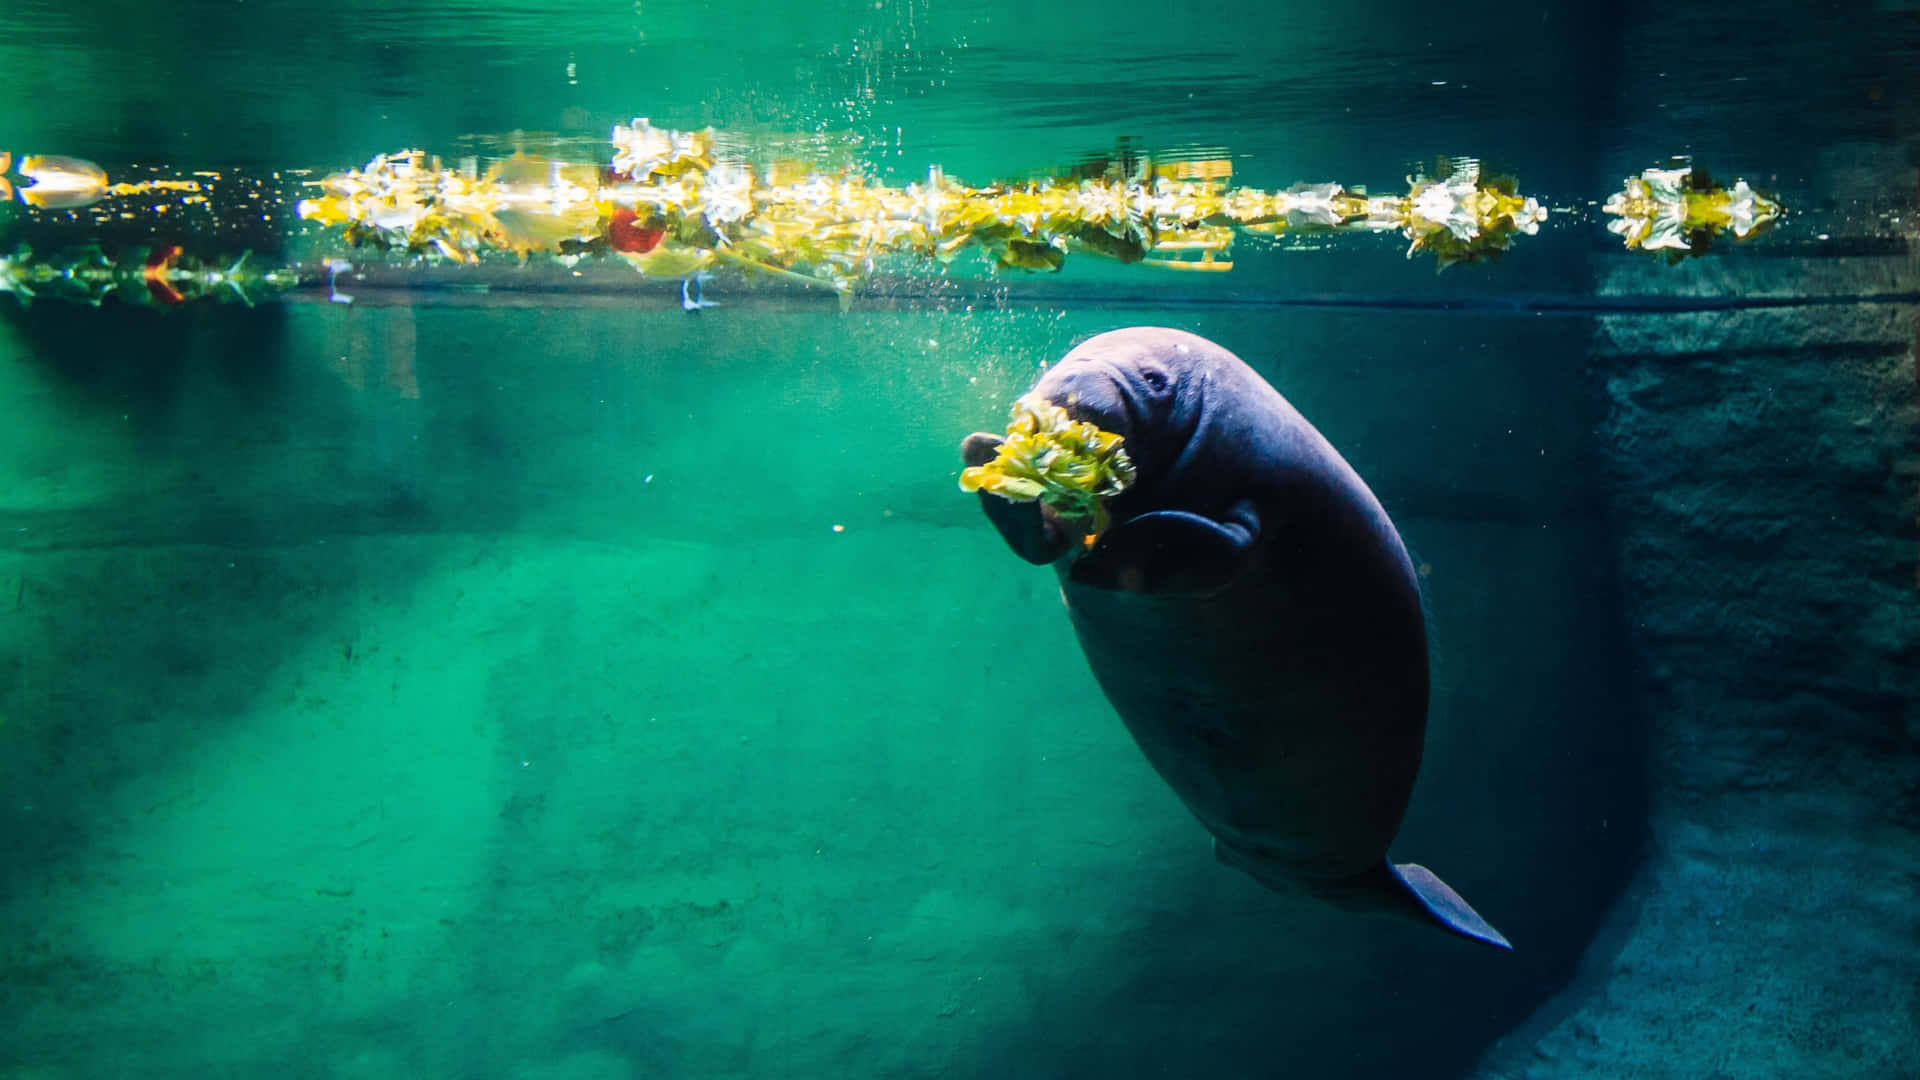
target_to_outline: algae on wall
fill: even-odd
[[[1920,861],[1920,369],[1915,366],[1920,304],[1895,302],[1599,319],[1592,374],[1610,410],[1601,431],[1631,641],[1649,722],[1650,832],[1646,865],[1566,1000],[1487,1057],[1487,1076],[1697,1077],[1704,1074],[1903,1076],[1920,1056],[1920,911],[1912,902]],[[1644,267],[1622,267],[1610,289],[1739,289],[1742,295],[1896,292],[1920,282],[1913,258],[1868,262],[1749,261],[1652,279]]]

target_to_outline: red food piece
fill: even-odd
[[[614,211],[608,227],[608,241],[611,248],[616,251],[633,254],[645,254],[658,246],[664,235],[664,229],[643,227],[639,224],[637,214],[631,209],[621,208]]]
[[[182,248],[176,245],[166,245],[153,248],[145,261],[142,271],[142,277],[151,298],[157,303],[171,305],[183,303],[184,297],[167,278],[174,260],[181,254]]]

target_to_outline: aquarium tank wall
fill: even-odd
[[[1911,3],[1162,5],[919,0],[11,4],[0,12],[0,989],[0,1080],[154,1077],[473,1078],[1041,1077],[1902,1078],[1920,1075],[1920,20]]]

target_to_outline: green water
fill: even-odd
[[[1011,561],[954,484],[954,442],[1024,388],[1037,363],[1090,332],[1160,313],[872,316],[851,336],[837,315],[689,317],[317,308],[152,321],[137,340],[71,322],[10,369],[16,499],[6,569],[15,678],[8,696],[9,984],[27,1055],[86,1076],[136,1068],[270,1070],[297,1046],[305,1075],[966,1075],[1020,1061],[1035,1074],[1125,1072],[1147,1024],[1155,1054],[1230,1057],[1359,1013],[1404,1026],[1409,1003],[1369,999],[1375,970],[1481,971],[1492,962],[1439,941],[1285,906],[1213,866],[1204,837],[1144,763],[1083,670],[1049,575]],[[1594,873],[1559,854],[1565,835],[1471,824],[1568,797],[1526,776],[1536,753],[1608,759],[1591,658],[1513,652],[1519,642],[1594,638],[1597,541],[1582,497],[1581,405],[1526,390],[1528,356],[1556,348],[1575,321],[1516,331],[1524,350],[1488,354],[1481,320],[1347,314],[1298,324],[1295,358],[1267,367],[1394,501],[1435,500],[1401,525],[1430,574],[1439,698],[1425,785],[1403,838],[1525,940],[1567,916],[1526,909],[1535,886],[1500,880],[1541,857],[1568,908]],[[1464,377],[1509,390],[1470,417],[1429,417],[1429,401]],[[1226,316],[1188,324],[1257,354],[1265,320]],[[1461,521],[1451,501],[1496,500],[1515,520]],[[1386,1068],[1395,1048],[1358,1043],[1334,1060]],[[1396,356],[1396,340],[1417,330],[1428,342],[1418,360]],[[1406,389],[1386,403],[1366,388],[1383,377]],[[1131,1031],[1099,1018],[1108,997]]]
[[[674,317],[303,307],[151,323],[137,340],[73,322],[12,367],[13,468],[36,485],[10,514],[10,797],[10,988],[31,1056],[89,1075],[139,1068],[266,1070],[297,1046],[311,1075],[971,1074],[1024,1062],[1037,1073],[1125,1071],[1144,1023],[1155,1055],[1234,1056],[1358,1011],[1406,1022],[1404,1001],[1368,999],[1376,970],[1488,970],[1451,944],[1283,905],[1213,866],[1204,837],[1144,763],[1081,667],[1050,577],[1012,562],[953,483],[955,436],[998,414],[1042,360],[1095,329],[1156,318],[1154,311],[869,317],[851,337],[836,315]],[[1596,639],[1597,540],[1580,484],[1584,422],[1575,396],[1528,391],[1528,363],[1579,323],[1522,329],[1509,357],[1486,353],[1476,319],[1334,315],[1296,326],[1296,357],[1268,367],[1394,501],[1437,503],[1401,522],[1430,583],[1439,692],[1426,781],[1404,837],[1524,941],[1568,916],[1527,910],[1538,884],[1500,881],[1545,858],[1567,908],[1604,868],[1570,865],[1563,834],[1474,825],[1570,794],[1526,779],[1525,757],[1546,751],[1606,761],[1603,672],[1588,658],[1515,652],[1521,642]],[[1452,420],[1427,413],[1468,375],[1508,395]],[[1264,320],[1223,317],[1189,324],[1257,355]],[[1394,1044],[1338,1050],[1350,1068],[1389,1067]],[[1449,503],[1499,502],[1512,521],[1463,521]],[[1429,342],[1417,362],[1395,349],[1413,331]],[[1370,389],[1380,378],[1406,388],[1387,403]],[[1105,996],[1132,1031],[1099,1019]],[[1589,807],[1631,797],[1592,789]]]
[[[1497,265],[1435,273],[1391,237],[1322,254],[1252,249],[1229,281],[1154,275],[1121,300],[959,304],[778,312],[740,295],[699,313],[474,298],[446,305],[0,309],[0,1078],[155,1077],[1487,1077],[1485,1054],[1592,999],[1651,996],[1613,961],[1623,916],[1699,924],[1699,964],[1729,948],[1702,910],[1627,887],[1657,852],[1707,847],[1650,752],[1638,618],[1620,584],[1636,556],[1613,493],[1637,448],[1595,434],[1610,414],[1602,320],[1501,299],[1876,295],[1871,316],[1911,321],[1912,259],[1829,273],[1823,255],[1894,250],[1911,234],[1915,40],[1900,4],[1846,6],[1847,28],[1780,3],[1749,23],[1704,10],[1452,8],[913,3],[13,4],[0,14],[3,148],[192,167],[344,169],[398,146],[453,147],[535,131],[595,142],[628,117],[811,143],[901,183],[936,163],[981,182],[1100,151],[1124,135],[1167,147],[1230,147],[1239,178],[1268,187],[1332,177],[1389,190],[1435,152],[1496,156],[1569,216]],[[1016,561],[955,484],[961,436],[995,426],[1041,368],[1094,332],[1137,323],[1180,325],[1243,355],[1328,436],[1381,497],[1423,570],[1435,679],[1426,763],[1394,855],[1431,864],[1519,945],[1490,956],[1440,934],[1285,901],[1213,862],[1205,834],[1147,765],[1085,669],[1050,573]],[[1687,152],[1719,174],[1766,177],[1794,210],[1779,245],[1671,268],[1619,252],[1592,208],[1623,176]],[[1860,1054],[1808,1043],[1732,1063],[1704,1050],[1647,1075],[1896,1075],[1911,1040],[1911,961],[1861,930],[1874,966],[1818,973],[1812,913],[1747,913],[1756,924],[1788,917],[1805,947],[1770,956],[1783,1000],[1861,1020]],[[1755,1046],[1738,973],[1655,986],[1702,1044]],[[1658,1038],[1625,1025],[1582,1038],[1623,1060]],[[1362,306],[1294,310],[1268,302],[1308,289]],[[1904,831],[1884,847],[1892,881],[1913,853]],[[1892,540],[1877,585],[1911,571]],[[1539,1075],[1604,1075],[1540,1056]],[[1405,306],[1464,296],[1478,314]],[[1904,485],[1898,447],[1873,466]],[[1897,888],[1861,903],[1900,911]]]

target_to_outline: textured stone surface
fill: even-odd
[[[1794,310],[1603,318],[1597,322],[1593,374],[1610,411],[1601,429],[1631,638],[1650,722],[1648,862],[1571,990],[1482,1061],[1485,1077],[1912,1076],[1920,1045],[1920,615],[1916,510],[1920,460],[1915,305],[1866,304]],[[1904,281],[1912,260],[1876,271]],[[1613,290],[1632,293],[1645,283],[1612,281]]]

